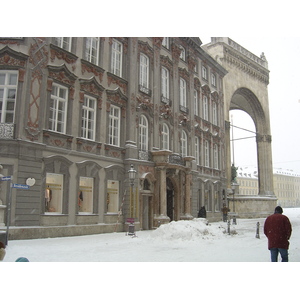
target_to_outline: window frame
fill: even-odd
[[[96,98],[86,95],[84,95],[84,101],[82,105],[81,124],[81,138],[89,140],[95,141],[96,131],[96,127],[97,107],[97,102]],[[88,124],[89,124],[92,123],[92,128],[89,128]],[[92,108],[89,104],[93,101],[93,106]],[[91,133],[91,137],[89,137],[89,132]],[[90,119],[90,114],[92,114],[92,116]],[[87,100],[88,104],[85,104]],[[85,123],[84,127],[83,123]]]
[[[121,118],[121,111],[120,107],[113,105],[110,106],[109,117],[108,136],[108,144],[113,146],[120,147],[120,138]],[[117,116],[112,113],[112,109],[114,113],[115,112],[118,112]],[[117,121],[117,125],[115,127],[115,121]]]
[[[194,114],[197,116],[199,116],[199,101],[198,92],[195,88],[194,91]]]
[[[209,103],[208,98],[205,94],[203,97],[203,119],[207,121],[209,121]]]
[[[165,150],[170,150],[170,133],[169,126],[165,123],[163,123],[162,128],[162,149]]]
[[[55,132],[59,133],[66,134],[67,124],[67,113],[68,105],[69,89],[66,87],[62,85],[55,83],[53,83],[51,92],[49,109],[50,113],[48,121],[48,126],[49,130]],[[62,97],[58,94],[60,94],[60,90],[64,90],[65,92],[65,98]],[[58,125],[62,123],[62,129],[60,132],[58,129]],[[57,89],[57,91],[56,95],[53,94],[53,90],[55,86]],[[63,120],[59,120],[58,118],[60,114],[59,111],[62,111],[61,115]],[[63,109],[59,109],[59,105],[63,105]],[[52,107],[52,101],[54,105]],[[55,116],[52,115],[55,114]]]
[[[140,150],[144,151],[148,151],[148,144],[149,140],[148,139],[149,134],[148,133],[149,129],[148,120],[145,115],[141,115],[140,117],[139,126],[139,144]]]
[[[200,140],[198,136],[195,136],[195,150],[196,164],[199,165],[200,165]]]
[[[85,59],[91,63],[97,65],[99,65],[99,61],[100,45],[100,38],[98,37],[88,37],[86,38],[85,49]],[[96,49],[96,54],[93,54],[93,49]],[[94,42],[96,43],[96,47],[95,48],[93,44]]]
[[[150,65],[150,60],[148,56],[143,53],[140,53],[140,65],[139,82],[140,86],[145,88],[149,89],[149,83]]]
[[[54,40],[55,45],[67,51],[71,52],[72,42],[72,37],[55,37]],[[63,46],[66,45],[68,46]]]
[[[119,77],[122,77],[122,73],[123,55],[123,44],[117,40],[115,39],[113,39],[111,49],[111,73]],[[118,46],[120,49],[115,48]]]
[[[185,108],[187,108],[187,85],[186,80],[181,77],[180,78],[180,105]]]
[[[182,129],[181,136],[181,153],[182,157],[186,157],[188,154],[188,146],[187,133],[183,130]]]
[[[204,143],[204,155],[205,153],[204,157],[205,155],[204,160],[204,166],[209,168],[210,166],[210,158],[209,143],[206,139]]]
[[[5,77],[3,85],[0,85],[0,90],[3,89],[2,102],[2,104],[0,112],[0,123],[12,123],[12,125],[15,121],[15,115],[17,96],[19,75],[17,70],[0,70],[0,74],[4,74]],[[10,79],[12,75],[16,75],[16,83],[14,84],[9,84]],[[15,90],[14,97],[14,99],[10,98],[9,97],[9,91],[11,90]],[[12,116],[12,122],[8,122],[7,120],[8,112],[13,112],[9,114],[13,115]],[[8,105],[11,101],[13,104],[13,110],[9,110],[7,109]],[[9,100],[14,100],[12,101]]]

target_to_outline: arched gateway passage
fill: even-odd
[[[211,38],[211,42],[204,47],[208,53],[220,63],[228,72],[223,80],[224,100],[224,114],[226,133],[227,177],[227,187],[229,192],[231,189],[231,169],[230,132],[230,110],[242,110],[250,115],[254,122],[256,129],[257,159],[259,188],[259,194],[255,196],[234,195],[229,193],[228,199],[234,201],[235,205],[235,209],[239,216],[254,217],[260,217],[265,216],[273,212],[277,200],[274,194],[273,187],[273,174],[271,144],[271,137],[268,92],[269,76],[268,63],[263,53],[258,57],[229,38],[224,37]]]

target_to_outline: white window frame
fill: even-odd
[[[163,46],[168,49],[169,49],[169,37],[164,37],[162,42],[162,46]]]
[[[212,105],[212,122],[214,125],[218,125],[218,113],[217,106],[216,102],[213,102]]]
[[[139,141],[140,149],[144,151],[147,151],[148,149],[148,122],[147,118],[143,115],[142,114],[140,118],[139,129]]]
[[[215,88],[216,86],[216,76],[213,72],[211,75],[211,83]]]
[[[95,140],[96,118],[96,104],[97,100],[94,98],[85,95],[84,98],[84,102],[82,108],[81,130],[81,137],[85,139],[91,140]]]
[[[68,92],[69,92],[68,88],[58,84],[54,83],[53,83],[52,87],[51,96],[50,110],[49,123],[49,130],[65,134],[66,132],[67,118],[68,96]],[[61,95],[61,91],[64,91],[64,95]]]
[[[120,77],[122,77],[122,68],[123,50],[123,44],[120,42],[114,39],[113,38],[112,45],[112,49],[111,54],[112,52],[111,59],[111,72],[116,75]]]
[[[204,66],[202,66],[202,76],[206,81],[207,79],[208,73],[207,75],[208,72],[206,67]]]
[[[210,154],[209,147],[209,143],[206,139],[204,143],[204,147],[205,159],[204,157],[205,162],[204,162],[205,167],[210,167]]]
[[[183,130],[182,129],[181,138],[181,155],[184,157],[186,157],[188,152],[188,148],[187,150],[188,144],[187,135],[185,131]]]
[[[219,156],[218,145],[216,144],[214,144],[214,169],[219,169]]]
[[[204,95],[203,98],[203,119],[207,121],[209,121],[209,114],[208,101],[208,97]]]
[[[186,53],[185,49],[181,44],[180,46],[181,51],[180,55],[180,59],[183,59],[181,60],[186,61]]]
[[[108,140],[109,138],[108,144],[119,147],[120,145],[120,135],[121,111],[119,107],[112,105],[111,104],[109,115],[109,129]]]
[[[169,70],[167,68],[163,67],[162,66],[161,73],[161,77],[162,93],[162,97],[168,99],[170,98],[169,90],[170,80]]]
[[[180,105],[186,108],[187,107],[186,104],[187,94],[186,81],[182,78],[180,76]]]
[[[55,37],[55,44],[59,47],[67,51],[71,52],[71,47],[72,37]]]
[[[195,139],[195,152],[196,164],[199,165],[200,165],[200,140],[198,136],[196,136]]]
[[[0,75],[4,75],[4,81],[2,85],[0,82],[0,90],[4,94],[0,95],[0,104],[2,101],[2,104],[0,112],[0,123],[14,123],[15,119],[15,109],[17,96],[18,76],[18,71],[0,70]],[[11,78],[12,74],[15,78],[16,75],[15,81],[15,85],[11,83]],[[12,119],[11,122],[7,122],[10,121],[6,118],[10,115],[12,115]],[[9,106],[14,106],[12,107],[9,110]],[[10,97],[15,96],[12,98]]]
[[[162,130],[162,149],[165,150],[170,150],[169,141],[169,128],[167,124],[165,123],[163,123]]]
[[[146,88],[149,89],[149,57],[142,53],[140,55],[140,75],[139,82],[141,86]]]
[[[96,65],[100,64],[99,63],[99,57],[100,41],[99,37],[87,37],[86,39],[85,58],[88,61]]]
[[[199,105],[198,96],[198,92],[195,88],[194,90],[194,111],[195,109],[194,114],[197,116],[199,116]]]

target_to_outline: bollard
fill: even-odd
[[[227,223],[228,225],[228,233],[230,236],[230,218]]]
[[[233,219],[233,225],[237,225],[236,220],[236,216],[234,214]]]
[[[258,238],[260,238],[259,232],[259,228],[260,224],[261,223],[257,222],[256,236],[256,238],[260,239]]]

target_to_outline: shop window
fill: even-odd
[[[108,180],[107,183],[107,202],[106,200],[107,206],[107,213],[118,213],[119,207],[119,181]]]
[[[94,182],[94,178],[88,177],[80,177],[79,183],[78,200],[78,209],[79,213],[92,213],[93,211],[93,198]]]
[[[63,175],[61,174],[50,173],[46,173],[46,179],[45,200],[45,211],[51,213],[62,213],[62,209],[63,189]]]

